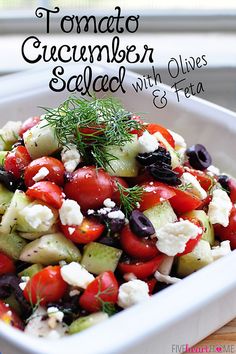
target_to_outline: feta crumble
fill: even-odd
[[[69,296],[72,297],[76,296],[80,294],[80,291],[76,289],[74,289],[69,292]]]
[[[38,204],[34,204],[36,205],[31,205],[24,208],[20,211],[20,215],[24,217],[26,221],[32,228],[36,229],[40,229],[40,231],[47,231],[51,225],[53,220],[54,216],[50,208],[44,205]]]
[[[108,208],[112,208],[115,207],[116,203],[109,198],[105,199],[103,202],[104,206]]]
[[[38,182],[42,180],[49,174],[49,170],[45,167],[41,167],[43,168],[40,168],[36,175],[32,178],[35,182]]]
[[[81,225],[81,224],[83,220],[83,216],[81,212],[80,206],[76,201],[68,199],[66,199],[65,201],[64,199],[62,206],[59,210],[59,214],[61,222],[64,225],[70,225],[68,226],[77,225]]]
[[[108,213],[108,218],[113,219],[119,219],[124,220],[125,218],[125,217],[124,213],[120,210],[114,210],[116,211],[112,211]]]
[[[68,227],[68,231],[71,236],[74,232],[75,230],[75,228],[71,227]]]
[[[192,192],[195,195],[202,200],[206,198],[207,197],[207,193],[201,186],[196,177],[191,174],[185,171],[181,177],[181,180],[184,186],[185,185],[190,185],[190,188],[189,186],[188,191]]]
[[[209,204],[208,215],[209,219],[212,224],[217,224],[217,223],[225,227],[227,227],[229,223],[229,218],[231,210],[233,206],[231,201],[227,193],[221,189],[215,189],[213,192],[213,196],[212,200]]]
[[[190,220],[184,220],[173,223],[168,223],[159,229],[157,233],[157,237],[158,239],[156,245],[159,251],[168,255],[169,256],[174,256],[179,253],[182,253],[185,249],[186,244],[188,240],[196,238],[201,232],[202,234],[202,229],[189,221]]]
[[[172,136],[174,140],[175,144],[175,149],[181,156],[182,157],[183,157],[186,151],[187,145],[183,137],[177,133],[172,131],[168,129],[169,132]]]
[[[76,145],[72,144],[68,144],[68,146],[64,147],[62,150],[61,155],[61,159],[67,172],[72,172],[74,171],[81,160],[81,157],[79,152],[77,149]]]
[[[158,149],[159,145],[157,138],[153,135],[148,132],[149,131],[144,131],[143,135],[142,136],[138,138],[139,148],[139,153],[149,153],[154,151]]]
[[[219,246],[213,247],[212,250],[211,250],[214,261],[230,253],[231,253],[230,243],[231,242],[227,240],[222,242],[221,242]]]
[[[19,283],[19,287],[20,287],[22,291],[24,290],[27,284],[30,279],[30,277],[26,276],[22,276],[21,279],[22,282]]]
[[[157,281],[162,282],[168,284],[172,284],[176,283],[181,280],[180,278],[172,277],[171,276],[162,274],[158,271],[157,270],[154,274],[155,277]]]
[[[61,275],[64,281],[68,283],[70,285],[81,288],[86,289],[89,284],[95,279],[94,276],[78,263],[74,262],[69,263],[71,264],[66,265],[61,268]]]
[[[134,279],[123,284],[119,287],[118,300],[118,305],[123,308],[127,308],[135,304],[148,299],[150,298],[149,293],[149,289],[147,283],[143,281],[138,279]]]
[[[214,177],[216,174],[216,176],[220,175],[220,171],[219,168],[215,167],[214,165],[210,165],[207,169],[207,174]]]
[[[48,324],[49,328],[54,329],[57,327],[58,323],[62,323],[64,317],[64,313],[57,308],[52,306],[47,309],[47,313],[49,317],[48,322]]]

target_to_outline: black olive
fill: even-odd
[[[186,154],[188,156],[189,160],[189,164],[194,168],[200,170],[204,170],[208,168],[212,163],[212,159],[210,155],[204,146],[200,144],[197,144],[187,149]]]
[[[226,190],[228,194],[230,194],[229,179],[230,178],[226,175],[219,175],[218,177],[218,181],[222,187],[222,188]]]
[[[163,162],[171,166],[171,158],[170,154],[166,149],[162,147],[158,147],[158,149],[153,152],[147,153],[141,153],[136,156],[137,161],[142,165],[144,166],[148,166],[154,163],[159,162]]]
[[[119,239],[117,237],[113,237],[109,236],[105,235],[107,236],[103,236],[99,238],[96,242],[98,242],[105,245],[110,246],[117,248],[121,247],[120,246]]]
[[[12,149],[18,146],[24,146],[24,142],[23,138],[19,138],[16,143],[15,142],[12,146]]]
[[[0,183],[3,183],[8,190],[13,192],[18,188],[19,180],[15,178],[13,174],[10,172],[5,171],[3,168],[0,168]]]
[[[151,175],[157,180],[161,182],[163,182],[169,185],[173,185],[173,186],[182,184],[181,183],[181,180],[179,179],[178,174],[171,169],[171,167],[164,163],[156,163],[152,165],[148,167],[148,169]]]
[[[135,210],[133,211],[132,212],[129,220],[130,224],[130,229],[138,236],[143,237],[147,237],[153,235],[155,232],[155,230],[152,223],[151,222],[143,213],[137,210]]]

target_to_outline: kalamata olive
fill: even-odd
[[[196,144],[187,149],[186,154],[188,156],[189,160],[189,164],[194,168],[200,170],[204,170],[208,168],[212,163],[212,159],[210,155],[204,146],[200,144]]]
[[[148,170],[153,177],[158,181],[166,183],[166,184],[175,186],[181,184],[181,180],[179,179],[178,174],[171,169],[171,167],[164,163],[155,163],[148,167]]]
[[[137,210],[133,210],[132,212],[129,220],[130,224],[130,229],[138,236],[143,237],[147,237],[153,235],[155,232],[155,230],[152,223],[151,222],[143,213]]]
[[[118,248],[120,247],[120,243],[118,238],[116,237],[109,236],[105,235],[107,236],[103,236],[99,238],[96,242],[98,242],[108,246],[110,246]]]
[[[19,182],[14,176],[12,173],[6,171],[2,168],[0,168],[0,183],[3,183],[8,190],[14,192],[18,187]]]
[[[141,153],[136,156],[137,161],[142,165],[144,166],[148,166],[154,163],[159,162],[163,162],[171,166],[171,158],[170,154],[166,149],[162,147],[158,147],[158,149],[153,152],[147,153]]]
[[[12,149],[18,146],[24,146],[24,142],[23,138],[20,138],[16,141],[17,142],[12,145]]]
[[[226,175],[219,175],[218,178],[218,183],[221,183],[219,184],[223,187],[222,188],[226,190],[228,194],[230,194],[229,179],[230,178]]]

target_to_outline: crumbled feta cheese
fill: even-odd
[[[36,175],[32,178],[35,182],[41,181],[42,180],[49,174],[49,170],[45,167],[41,167],[43,168],[40,168]]]
[[[138,202],[136,202],[136,206],[139,210],[140,206],[140,203]]]
[[[104,206],[108,208],[112,208],[116,206],[114,205],[116,205],[114,201],[113,201],[109,198],[105,199],[103,202]]]
[[[92,209],[88,209],[87,212],[88,215],[91,215],[95,213],[96,212]]]
[[[158,270],[161,274],[165,275],[169,275],[171,271],[174,260],[174,257],[172,256],[165,256],[163,260],[158,268]]]
[[[69,296],[72,297],[80,294],[80,291],[76,289],[73,290],[72,289],[69,293]]]
[[[114,210],[116,211],[112,211],[108,213],[108,218],[113,219],[121,219],[121,220],[125,219],[125,217],[124,213],[120,210]]]
[[[149,153],[154,151],[158,149],[159,145],[157,138],[153,135],[148,132],[149,131],[144,131],[143,135],[142,136],[138,138],[139,148],[139,153]]]
[[[127,282],[133,280],[138,278],[134,275],[136,274],[130,273],[125,273],[123,276],[123,277]]]
[[[154,274],[155,277],[157,281],[162,282],[168,284],[172,284],[176,283],[181,280],[181,279],[174,277],[170,277],[172,276],[162,274],[158,271],[157,270]]]
[[[213,191],[213,196],[212,200],[209,204],[208,215],[209,219],[212,224],[217,224],[217,223],[225,227],[227,227],[229,223],[229,218],[232,207],[233,206],[231,201],[227,193],[221,189],[217,189]]]
[[[231,242],[227,240],[222,242],[221,242],[219,246],[213,247],[211,251],[212,253],[213,259],[216,260],[230,253],[231,253],[230,243]]]
[[[188,191],[192,192],[195,195],[202,200],[206,198],[207,197],[207,193],[201,186],[196,177],[191,174],[187,172],[184,172],[181,177],[181,182],[182,180],[183,185],[189,185]]]
[[[158,239],[156,245],[159,250],[169,256],[174,256],[179,253],[182,253],[185,249],[186,244],[188,240],[196,238],[201,232],[202,234],[202,229],[189,221],[190,220],[185,220],[172,223],[168,223],[159,229],[157,233],[157,237]]]
[[[118,305],[123,308],[127,308],[135,304],[150,298],[149,293],[149,289],[147,283],[143,281],[138,279],[134,279],[123,284],[119,287],[118,300]]]
[[[172,131],[168,129],[169,132],[172,136],[174,140],[175,144],[175,150],[182,156],[184,155],[187,147],[187,145],[183,137],[177,133]]]
[[[39,204],[35,204],[35,205],[28,206],[24,208],[20,211],[20,215],[24,217],[27,222],[31,227],[35,229],[39,229],[40,227],[40,231],[46,231],[51,225],[53,221],[54,216],[50,208],[44,205]]]
[[[24,290],[27,284],[30,279],[30,277],[26,276],[22,276],[21,279],[22,282],[19,283],[19,287],[20,287],[22,291]]]
[[[64,313],[61,311],[56,307],[50,307],[47,309],[47,313],[49,317],[48,324],[49,328],[54,329],[57,327],[57,324],[62,322],[64,317]]]
[[[76,145],[72,144],[68,144],[68,146],[64,147],[62,150],[61,154],[61,158],[67,172],[72,172],[74,171],[81,160],[81,157],[79,152],[77,149]]]
[[[62,260],[60,262],[59,260],[59,265],[62,266],[66,265],[68,263],[66,261]]]
[[[85,289],[86,289],[89,284],[94,280],[94,276],[78,263],[74,262],[69,263],[71,264],[66,265],[61,268],[61,275],[65,282],[66,282],[70,285]]]
[[[71,227],[68,227],[68,231],[71,236],[74,232],[75,230],[75,228]]]
[[[220,171],[219,168],[215,167],[214,165],[210,165],[207,169],[207,174],[211,176],[215,176],[216,174],[216,176],[220,175]]]
[[[81,224],[83,220],[83,216],[81,212],[80,206],[76,201],[68,199],[66,199],[65,201],[64,199],[62,206],[59,210],[59,214],[61,222],[64,225],[70,225],[68,226],[75,225],[81,225]]]
[[[101,215],[105,215],[111,211],[113,209],[111,208],[106,207],[102,208],[98,210],[97,209],[97,213]]]

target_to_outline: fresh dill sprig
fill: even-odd
[[[142,198],[143,191],[144,191],[143,187],[136,185],[130,188],[127,188],[123,186],[119,183],[117,181],[118,192],[119,190],[120,196],[120,200],[122,208],[127,218],[133,210],[137,208],[137,204],[139,203]]]
[[[110,302],[102,302],[102,310],[101,308],[102,312],[103,312],[107,313],[109,317],[115,314],[117,311],[114,304]]]
[[[109,166],[111,161],[118,158],[108,152],[106,148],[110,146],[123,146],[132,140],[133,135],[129,133],[133,130],[138,130],[142,129],[142,125],[137,121],[130,119],[130,112],[126,111],[116,99],[111,97],[99,99],[94,97],[90,100],[83,98],[78,98],[71,96],[56,109],[44,108],[46,112],[44,118],[55,131],[55,135],[60,145],[65,146],[71,143],[76,144],[78,149],[85,161],[92,157],[96,165],[105,168]]]
[[[193,188],[193,187],[192,183],[186,183],[188,184],[183,184],[179,186],[178,185],[178,189],[182,190],[183,191],[189,190]]]

